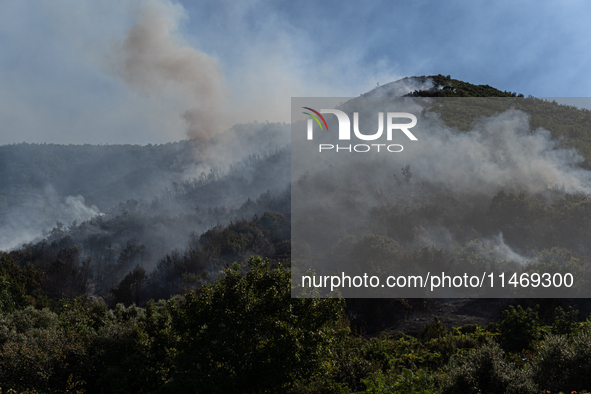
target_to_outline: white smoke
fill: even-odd
[[[292,142],[292,150],[297,161],[292,168],[292,174],[297,178],[307,172],[313,174],[318,173],[318,182],[339,184],[347,190],[353,185],[364,192],[365,204],[374,204],[375,200],[368,199],[371,190],[380,190],[389,195],[396,194],[398,198],[415,194],[418,199],[431,194],[437,189],[465,195],[487,195],[491,197],[501,190],[541,194],[546,192],[591,193],[591,173],[580,166],[584,159],[576,149],[564,147],[560,140],[553,139],[549,131],[541,128],[531,131],[528,114],[514,109],[481,119],[467,132],[462,132],[445,125],[438,113],[427,111],[416,103],[429,101],[402,99],[393,104],[398,111],[416,114],[419,123],[411,130],[418,140],[412,142],[401,133],[394,136],[392,143],[401,143],[405,149],[399,153],[377,152],[375,148],[369,153],[328,152],[318,155],[317,150]],[[377,121],[374,99],[359,98],[366,104],[359,108],[361,126],[366,130],[376,130],[370,121]],[[412,172],[412,184],[401,188],[395,181],[401,177],[400,168],[410,164]],[[334,143],[328,134],[319,133],[313,137],[320,143]],[[329,129],[337,129],[335,117],[327,118]],[[339,141],[342,146],[349,146],[349,142]],[[329,170],[331,162],[334,170]],[[371,167],[371,176],[367,175]]]
[[[466,133],[459,132],[446,127],[436,119],[427,117],[422,125],[418,143],[405,145],[405,159],[410,163],[417,177],[435,184],[441,184],[458,193],[473,192],[487,192],[494,193],[499,187],[516,188],[532,193],[539,193],[551,189],[561,189],[570,193],[582,192],[590,193],[591,173],[578,166],[584,159],[576,150],[561,147],[559,141],[552,139],[549,131],[541,128],[530,132],[529,115],[517,110],[511,109],[497,115],[483,119],[470,131]]]
[[[523,265],[531,261],[531,260],[525,257],[520,255],[513,250],[510,246],[505,243],[502,232],[497,235],[491,238],[483,239],[483,243],[487,246],[492,250],[492,258],[498,260],[503,260],[509,262],[516,262]]]
[[[62,217],[65,222],[72,222],[75,220],[79,222],[82,221],[88,220],[96,216],[101,214],[99,210],[95,205],[89,206],[85,205],[85,199],[81,194],[76,196],[67,196],[65,199],[65,204],[62,205],[63,210]]]
[[[418,90],[422,90],[426,91],[435,89],[433,80],[429,77],[408,77],[379,86],[369,92],[362,95],[364,97],[401,97]]]
[[[57,223],[70,224],[74,222],[80,223],[102,214],[95,205],[87,206],[84,197],[80,195],[61,198],[52,186],[47,186],[41,195],[29,195],[18,207],[14,207],[8,212],[2,215],[0,225],[0,250],[10,250],[24,243],[32,241],[36,238],[42,236],[44,232],[51,230]]]

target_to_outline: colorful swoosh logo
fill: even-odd
[[[302,112],[302,113],[310,116],[314,119],[315,119],[321,128],[322,131],[323,129],[323,127],[318,118],[319,116],[322,120],[328,132],[328,127],[326,122],[323,116],[317,111],[311,108],[307,107],[301,107],[303,108],[313,112],[315,114],[313,114],[306,112]],[[316,114],[317,116],[313,115]]]

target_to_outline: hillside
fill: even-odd
[[[157,145],[107,145],[99,146],[87,145],[17,144],[0,146],[0,249],[8,249],[32,240],[50,230],[59,222],[66,224],[88,220],[99,214],[103,214],[129,200],[141,201],[145,204],[168,201],[167,209],[180,213],[194,210],[198,205],[202,210],[215,207],[238,208],[250,198],[255,199],[268,190],[285,188],[289,178],[289,156],[284,148],[288,137],[284,124],[254,124],[237,125],[207,142],[198,143],[187,141]],[[192,197],[187,193],[201,187],[201,193]],[[259,181],[251,182],[253,176],[258,176]],[[273,168],[272,172],[265,172],[263,168]],[[220,185],[213,190],[211,183]]]
[[[577,294],[587,294],[591,280],[591,221],[589,131],[591,112],[439,76],[411,77],[378,87],[363,97],[393,96],[426,97],[424,144],[371,172],[336,166],[319,167],[290,182],[289,126],[284,124],[241,124],[200,146],[188,141],[152,146],[72,146],[20,144],[0,147],[0,233],[6,244],[0,254],[0,319],[5,330],[0,330],[0,386],[95,392],[97,387],[152,393],[162,389],[177,392],[196,387],[234,391],[248,383],[252,392],[274,392],[268,387],[280,387],[291,393],[386,392],[395,386],[399,392],[469,392],[462,383],[483,373],[501,390],[526,393],[588,388],[589,378],[576,367],[588,358],[589,300],[536,297],[513,299],[510,288],[498,299],[432,299],[426,291],[412,297],[323,299],[291,299],[292,282],[287,270],[303,256],[292,252],[293,220],[306,228],[305,253],[324,264],[321,274],[339,272],[350,266],[352,274],[383,263],[383,271],[410,274],[423,265],[448,272],[459,267],[470,272],[510,270],[531,275],[546,270],[574,275]],[[292,211],[293,182],[302,187],[314,213],[294,219]],[[347,212],[348,222],[339,222],[334,212]],[[568,379],[545,373],[558,367]],[[558,357],[555,349],[568,349],[568,354]],[[24,365],[35,373],[22,376]],[[15,247],[15,232],[23,244]]]

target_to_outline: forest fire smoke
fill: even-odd
[[[151,1],[139,5],[139,14],[137,22],[128,32],[124,39],[115,43],[111,55],[116,71],[129,88],[146,97],[169,95],[177,101],[182,118],[185,122],[187,137],[197,142],[208,140],[223,129],[221,122],[221,107],[225,98],[224,79],[218,61],[205,53],[185,44],[177,33],[178,23],[182,10],[179,6],[163,2]]]

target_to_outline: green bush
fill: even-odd
[[[550,335],[541,343],[539,353],[539,359],[536,364],[535,373],[536,380],[541,388],[555,392],[562,391],[566,392],[579,391],[583,389],[587,389],[591,387],[591,333],[588,331],[583,331],[574,335],[570,342],[565,335]]]
[[[532,378],[532,372],[528,369],[522,369],[507,361],[504,352],[496,343],[490,341],[480,348],[469,353],[465,356],[452,359],[441,382],[441,394],[507,394],[511,393],[520,394],[538,394],[538,389]]]
[[[342,346],[336,349],[335,357],[338,362],[335,362],[334,368],[330,373],[334,380],[347,385],[347,387],[354,391],[362,390],[365,387],[361,380],[365,379],[372,373],[383,368],[388,368],[388,363],[383,355],[371,349],[372,345],[370,341],[359,337],[351,337],[342,342]]]
[[[414,371],[408,369],[404,369],[398,374],[391,372],[386,374],[379,371],[371,375],[369,379],[363,380],[367,388],[366,392],[377,394],[431,394],[436,392],[435,379],[427,372],[422,370]]]
[[[332,380],[328,379],[321,379],[312,381],[298,382],[294,388],[288,392],[291,394],[348,394],[352,393],[349,389],[346,384],[336,382]]]
[[[75,333],[63,330],[57,315],[46,309],[38,310],[29,307],[0,317],[0,384],[7,388],[47,390],[71,390],[79,388],[84,384],[82,377],[85,371],[83,363],[87,356],[86,349],[86,342]]]
[[[427,341],[445,336],[446,332],[445,328],[439,319],[436,316],[431,323],[426,324],[423,330],[420,334],[420,336],[423,341]]]
[[[533,342],[540,338],[541,334],[538,316],[538,305],[533,311],[530,307],[524,310],[519,304],[517,307],[511,306],[506,310],[503,311],[504,318],[499,325],[500,336],[498,337],[501,346],[505,351],[512,352],[519,352],[523,350],[530,349]]]
[[[175,311],[175,329],[181,337],[178,349],[180,353],[176,361],[177,371],[166,388],[172,392],[192,392],[223,393],[232,392],[253,393],[286,391],[294,386],[296,381],[309,379],[315,375],[324,373],[330,364],[330,352],[348,332],[340,323],[343,317],[343,301],[336,299],[291,299],[290,273],[280,267],[270,271],[268,263],[251,257],[248,272],[243,277],[238,266],[226,270],[224,276],[213,285],[202,287],[199,296],[190,293],[185,296],[185,303]]]
[[[552,327],[552,333],[560,335],[563,334],[570,334],[576,330],[577,326],[576,317],[578,314],[578,310],[574,310],[570,305],[566,311],[561,307],[557,307],[555,310],[555,319],[554,323]]]

